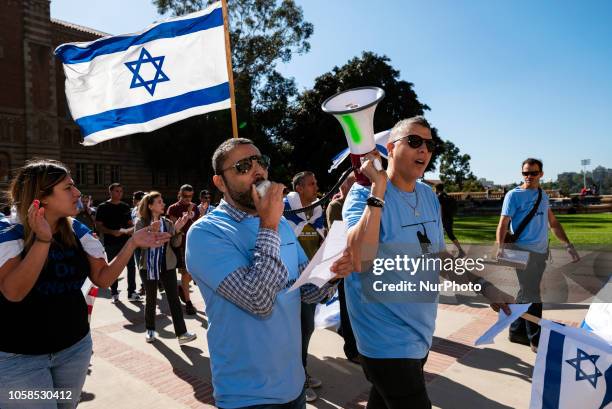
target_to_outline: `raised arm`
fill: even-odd
[[[357,224],[351,227],[348,234],[347,247],[352,255],[354,271],[360,272],[367,269],[369,265],[376,256],[378,250],[382,209],[381,207],[366,206]],[[371,195],[380,199],[384,199],[387,183],[387,176],[385,172],[376,170],[371,160],[373,155],[369,155],[369,159],[364,162],[361,170],[372,182],[371,191]]]

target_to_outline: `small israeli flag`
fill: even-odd
[[[530,409],[574,409],[578,408],[607,409],[612,409],[612,346],[596,335],[581,328],[566,327],[546,320],[541,320],[541,333],[535,367],[532,380],[532,388]]]
[[[142,132],[149,132],[185,118],[217,110],[230,108],[230,92],[227,67],[224,26],[221,3],[217,2],[202,11],[158,22],[138,33],[102,38],[92,42],[62,44],[54,52],[62,62],[66,78],[65,90],[71,114],[84,135],[84,145],[91,145],[122,136]]]
[[[384,131],[375,134],[374,136],[376,147],[383,157],[387,158],[388,153],[386,147],[390,134],[391,129]],[[349,148],[347,147],[332,158],[332,165],[327,172],[331,172],[330,173],[340,165],[349,155]]]

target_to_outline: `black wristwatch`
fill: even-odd
[[[374,196],[369,196],[366,202],[368,206],[383,208],[384,204],[385,204],[384,200],[381,199]]]

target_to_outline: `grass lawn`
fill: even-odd
[[[612,213],[598,213],[594,214],[556,215],[558,219],[561,223],[569,238],[576,246],[592,246],[596,247],[607,246],[612,250]],[[454,224],[454,230],[455,234],[461,243],[495,244],[495,233],[499,220],[499,216],[456,216]],[[552,246],[557,246],[561,244],[551,232],[550,234]]]

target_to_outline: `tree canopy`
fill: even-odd
[[[340,124],[333,116],[322,111],[321,104],[329,97],[341,91],[362,86],[376,86],[385,90],[385,97],[378,105],[374,118],[374,131],[379,132],[389,129],[401,119],[423,114],[429,107],[419,101],[411,83],[400,79],[400,73],[390,65],[390,58],[370,52],[364,52],[361,56],[353,58],[341,67],[336,67],[316,78],[312,89],[306,90],[298,96],[295,106],[289,113],[290,118],[288,126],[282,137],[288,147],[286,151],[291,172],[295,173],[305,170],[311,170],[316,174],[321,186],[330,187],[338,176],[328,174],[327,170],[331,164],[331,158],[348,146]],[[428,170],[434,168],[435,156],[429,166]],[[437,130],[432,129],[433,136],[438,140]]]

